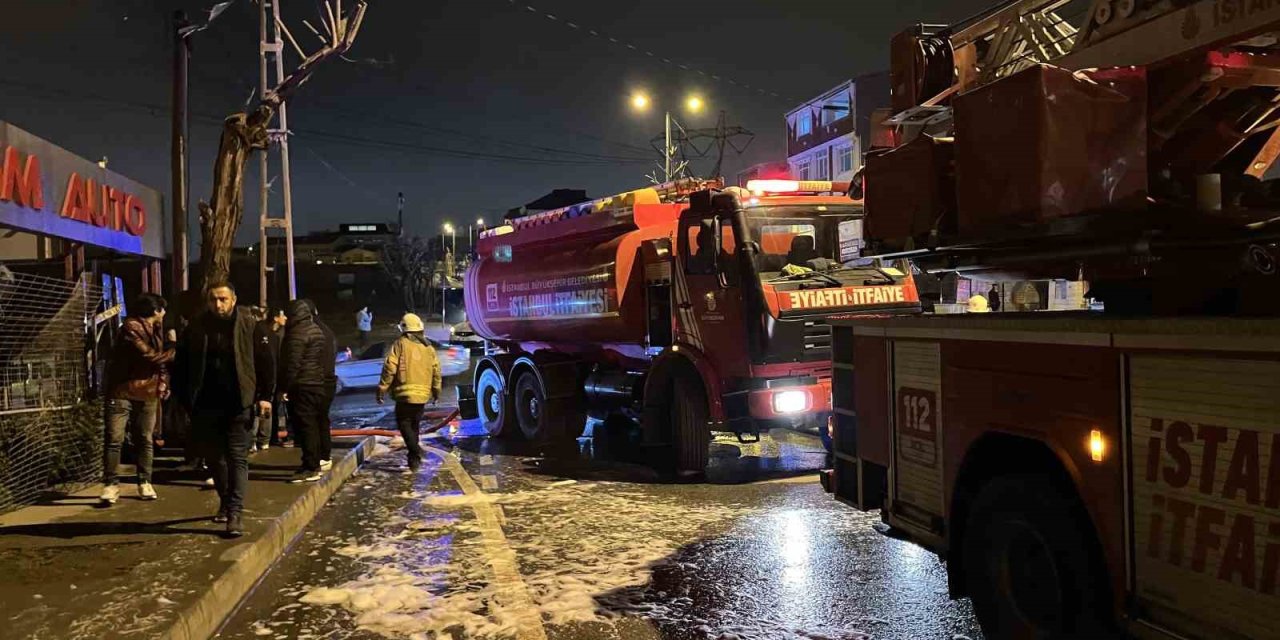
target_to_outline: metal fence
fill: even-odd
[[[0,270],[0,514],[34,501],[52,488],[71,489],[100,480],[102,439],[101,403],[91,399],[92,342],[96,313],[101,305],[101,288],[85,277],[78,281],[72,281]]]

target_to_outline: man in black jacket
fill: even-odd
[[[179,345],[174,380],[180,400],[190,411],[193,432],[213,469],[215,485],[220,499],[220,509],[214,520],[225,521],[227,534],[235,538],[243,534],[241,517],[248,480],[248,454],[254,428],[254,414],[269,415],[275,382],[275,373],[254,319],[245,309],[236,306],[237,296],[231,283],[221,282],[210,285],[206,293],[207,311],[192,321]]]
[[[328,405],[328,382],[334,371],[334,355],[324,332],[315,320],[310,304],[305,300],[293,300],[286,308],[287,321],[286,332],[281,351],[280,388],[288,399],[289,415],[302,455],[301,467],[289,481],[293,483],[311,482],[321,478],[321,460],[328,457],[326,452],[322,455],[321,448],[324,441],[319,430],[326,424]]]
[[[278,371],[281,347],[287,320],[284,309],[278,306],[272,308],[269,316],[258,323],[257,331],[261,336],[259,344],[271,358],[272,371]],[[258,452],[268,450],[272,442],[279,443],[277,426],[280,422],[282,412],[279,400],[279,389],[272,401],[271,415],[258,418],[255,442],[251,451]]]
[[[320,465],[322,470],[327,470],[331,465],[331,428],[330,413],[336,391],[337,378],[335,368],[331,366],[324,369],[326,376],[326,394],[319,434]],[[326,341],[323,357],[325,362],[336,362],[337,348],[337,342],[336,335],[332,330],[321,318],[315,303],[309,299],[303,299],[312,312],[314,321],[324,334]]]

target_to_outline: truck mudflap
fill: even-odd
[[[1135,617],[1149,624],[1192,638],[1276,638],[1280,587],[1280,361],[1206,356],[1136,354],[1127,356],[1128,422],[1127,446],[1130,474],[1131,545]]]

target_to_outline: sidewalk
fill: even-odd
[[[176,459],[157,459],[153,482],[161,499],[149,503],[137,499],[136,486],[122,474],[121,500],[109,509],[96,508],[100,486],[0,516],[0,636],[13,639],[208,638],[345,480],[373,453],[373,438],[334,439],[333,466],[319,482],[294,485],[285,481],[299,464],[299,449],[273,448],[252,458],[244,519],[246,535],[233,541],[222,537],[225,526],[210,521],[219,504],[215,492],[191,473],[178,473]]]

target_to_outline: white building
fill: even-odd
[[[788,131],[788,161],[792,177],[799,179],[849,181],[861,166],[861,159],[870,138],[870,118],[872,110],[889,105],[889,81],[887,72],[863,75],[844,82],[788,112],[786,116]]]

